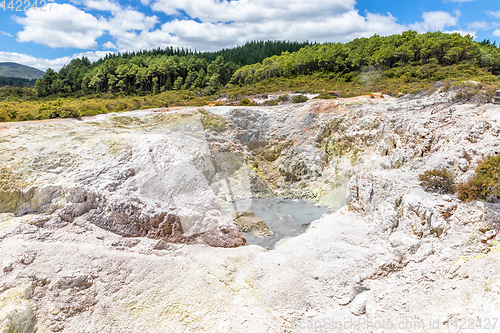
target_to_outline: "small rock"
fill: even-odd
[[[36,254],[35,252],[27,252],[23,254],[20,259],[20,262],[25,265],[29,265],[30,264],[35,260]]]
[[[350,310],[353,315],[359,316],[366,313],[366,309],[367,293],[361,293],[353,300],[350,306]]]
[[[465,158],[461,158],[457,161],[457,165],[460,170],[464,172],[466,172],[468,170],[469,166],[469,164]]]
[[[12,271],[13,269],[13,262],[11,261],[7,261],[2,264],[2,269],[4,273],[7,273]]]
[[[495,237],[497,235],[497,231],[495,230],[490,230],[486,232],[485,231],[485,236],[487,240],[488,240]]]
[[[89,274],[76,273],[69,276],[64,276],[55,282],[50,286],[49,285],[49,290],[53,290],[54,288],[61,289],[67,289],[71,288],[86,289],[93,285],[93,277]]]
[[[433,253],[433,249],[432,244],[428,243],[425,243],[421,245],[415,254],[414,259],[414,261],[418,263],[423,261],[424,260],[430,255]]]
[[[235,220],[237,225],[242,232],[252,233],[261,238],[265,238],[274,234],[269,228],[264,220],[258,218],[246,216],[241,216]]]
[[[10,289],[0,294],[0,332],[33,332],[36,318],[29,299],[32,292],[32,285],[26,285]]]

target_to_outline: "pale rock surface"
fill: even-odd
[[[500,312],[500,205],[495,203],[461,202],[455,196],[424,192],[417,177],[425,170],[446,166],[460,182],[470,178],[481,158],[500,152],[500,109],[492,105],[452,104],[448,94],[438,92],[430,96],[371,101],[342,99],[272,107],[217,107],[205,109],[228,119],[228,129],[221,133],[202,128],[197,109],[186,108],[157,115],[149,111],[100,116],[82,121],[44,122],[28,126],[13,125],[0,134],[0,331],[49,332],[315,332],[336,331],[341,324],[350,323],[346,331],[401,332],[455,332],[463,319],[484,323],[472,331],[497,332],[500,326],[491,326]],[[268,251],[256,245],[247,246],[230,213],[248,208],[233,205],[233,200],[274,195],[312,200],[339,210],[312,223],[308,231]],[[369,329],[367,321],[387,326]]]

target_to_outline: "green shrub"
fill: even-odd
[[[240,106],[253,106],[257,105],[257,104],[253,102],[249,99],[247,98],[243,98],[239,103]]]
[[[285,102],[290,101],[290,99],[289,95],[280,95],[278,98],[279,102]]]
[[[293,104],[294,103],[303,103],[308,101],[308,98],[304,95],[296,95],[292,97]]]
[[[271,99],[264,101],[265,102],[261,105],[268,106],[274,106],[279,104],[279,103],[277,99]]]
[[[491,86],[480,83],[464,82],[460,82],[452,85],[450,89],[457,91],[453,97],[452,100],[459,103],[472,102],[478,104],[485,104],[491,102],[494,96],[495,88]]]
[[[443,168],[444,169],[440,169],[426,170],[423,174],[419,175],[419,179],[421,183],[425,190],[430,192],[445,193],[453,193],[455,189],[454,180],[453,174],[449,171]]]
[[[0,122],[7,122],[11,120],[11,119],[6,110],[2,108],[0,108]]]
[[[337,97],[338,96],[334,93],[322,93],[317,96],[313,98],[315,99],[336,99]]]
[[[475,175],[472,179],[465,183],[457,185],[457,189],[459,198],[464,201],[481,200],[492,202],[498,202],[498,198],[500,197],[500,187],[499,183],[500,175],[500,155],[487,157],[483,162],[479,164],[475,171]]]
[[[72,106],[62,106],[59,111],[57,115],[61,118],[79,118],[83,115],[81,113],[76,107]]]
[[[22,121],[35,120],[37,120],[36,119],[35,115],[31,112],[26,110],[22,110],[18,115],[18,120]]]

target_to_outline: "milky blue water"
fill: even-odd
[[[254,212],[255,217],[259,218],[264,220],[268,226],[274,233],[274,235],[263,238],[258,237],[250,233],[244,233],[247,242],[252,245],[258,245],[268,249],[273,249],[277,242],[285,238],[294,237],[304,233],[311,223],[315,220],[319,219],[323,214],[332,213],[328,208],[314,205],[314,203],[298,200],[274,198],[261,198],[257,199],[250,199],[238,200],[235,203],[239,210],[250,210]]]

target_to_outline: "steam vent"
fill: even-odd
[[[500,105],[500,90],[498,90],[495,92],[494,103],[496,105]]]

